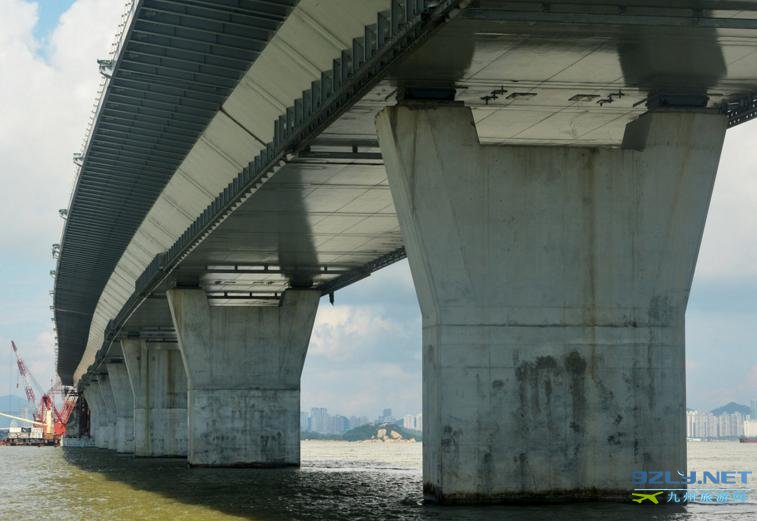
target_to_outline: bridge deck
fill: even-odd
[[[250,302],[271,303],[289,284],[306,285],[312,282],[326,294],[402,257],[402,241],[376,142],[373,120],[380,109],[395,102],[401,89],[455,89],[456,99],[472,107],[481,141],[493,144],[566,144],[578,146],[615,146],[620,142],[625,125],[646,109],[645,102],[653,94],[708,96],[708,106],[730,111],[733,125],[752,115],[757,77],[757,11],[746,9],[755,3],[719,3],[720,11],[709,11],[699,3],[680,2],[665,9],[631,1],[624,10],[596,2],[571,3],[553,2],[547,11],[531,2],[501,2],[482,0],[457,13],[455,1],[444,2],[420,16],[412,11],[379,16],[379,21],[334,60],[334,68],[324,72],[320,80],[275,122],[272,142],[191,224],[164,254],[158,256],[137,280],[135,290],[107,328],[102,346],[106,348],[120,333],[135,332],[145,325],[132,315],[148,295],[159,294],[173,284],[205,287],[216,305]]]

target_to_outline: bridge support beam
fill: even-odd
[[[685,310],[726,126],[725,116],[700,109],[649,112],[628,125],[621,149],[550,146],[480,146],[471,110],[459,105],[418,105],[387,108],[377,118],[377,130],[423,316],[424,493],[428,499],[449,503],[628,497],[633,470],[686,470],[684,331]]]
[[[110,380],[107,374],[98,376],[98,384],[100,391],[101,417],[102,415],[104,427],[102,431],[103,435],[104,448],[112,450],[116,450],[116,440],[117,420],[114,400]]]
[[[151,343],[137,339],[126,339],[121,342],[134,401],[134,454],[139,457],[182,457],[187,455],[187,400],[186,373],[176,344],[168,343]]]
[[[300,377],[320,296],[318,291],[288,289],[283,295],[279,306],[210,307],[205,292],[193,289],[176,289],[166,292],[188,377],[189,421],[189,464],[197,466],[297,466],[300,461],[299,419],[300,409]]]
[[[115,427],[115,435],[116,451],[120,453],[134,453],[134,404],[132,388],[130,384],[126,367],[124,363],[106,363],[111,388],[115,405],[116,422]]]

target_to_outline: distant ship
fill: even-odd
[[[740,443],[757,443],[757,437],[753,436],[749,437],[743,436],[739,438]]]

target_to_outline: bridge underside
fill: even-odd
[[[221,2],[157,0],[128,0],[120,29],[122,35],[111,59],[99,60],[103,77],[95,116],[90,122],[85,149],[74,157],[80,168],[67,217],[56,274],[54,301],[59,349],[57,371],[65,383],[73,383],[75,370],[86,351],[98,313],[98,301],[114,271],[122,277],[130,271],[119,265],[130,242],[139,230],[146,216],[182,161],[214,119],[218,110],[249,68],[259,57],[292,10],[296,0],[246,0],[242,2]]]
[[[397,11],[415,2],[392,2],[394,9],[335,59],[334,67],[275,122],[274,139],[164,254],[158,256],[137,281],[135,292],[110,325],[94,365],[82,381],[88,386],[104,361],[118,360],[122,342],[140,342],[143,354],[159,343],[177,346],[186,371],[189,415],[189,463],[220,465],[296,464],[298,451],[292,430],[299,399],[298,377],[319,295],[326,296],[408,255],[424,318],[424,428],[428,435],[424,480],[428,497],[442,501],[491,501],[557,497],[611,497],[625,490],[625,475],[646,465],[686,466],[682,442],[684,325],[686,301],[725,127],[753,117],[757,80],[757,10],[752,2],[718,2],[718,11],[701,2],[677,2],[662,8],[647,2],[625,2],[623,8],[594,3],[477,2],[445,2],[403,22]],[[281,446],[261,453],[237,439],[244,461],[213,453],[213,441],[200,426],[225,418],[211,397],[223,392],[242,405],[263,394],[256,415],[275,410],[277,421],[266,424],[259,416],[237,419],[261,440],[283,439]],[[532,484],[553,469],[579,469],[578,484],[561,482]],[[598,454],[619,454],[606,474],[590,474]],[[645,432],[670,419],[660,451]],[[244,367],[273,368],[256,382],[243,379]],[[236,357],[245,362],[230,369],[231,389],[217,371]],[[543,448],[561,442],[559,456],[530,444],[532,432]],[[248,326],[265,316],[278,325],[270,330]],[[687,168],[689,153],[697,154],[696,168]],[[294,340],[283,333],[287,329],[304,333]],[[677,192],[676,178],[693,191]]]
[[[183,261],[171,282],[180,286],[199,286],[206,290],[215,305],[261,303],[267,299],[275,300],[290,286],[305,288],[315,287],[325,292],[341,277],[353,276],[381,257],[402,248],[402,241],[377,143],[362,145],[339,142],[332,146],[316,144],[290,161],[229,217]]]
[[[647,103],[663,106],[676,104],[715,107],[757,89],[753,71],[757,69],[757,25],[745,11],[730,12],[711,28],[680,11],[649,8],[607,18],[598,8],[576,13],[574,5],[555,4],[551,11],[517,10],[518,1],[505,11],[499,2],[477,2],[438,30],[425,43],[399,60],[352,106],[318,135],[314,135],[183,260],[166,286],[200,286],[208,292],[214,305],[256,303],[277,299],[288,286],[315,287],[326,293],[363,277],[404,255],[403,244],[376,136],[374,119],[383,108],[406,96],[452,96],[472,109],[478,135],[483,144],[619,146],[627,124],[647,110]]]

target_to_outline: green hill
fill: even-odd
[[[418,442],[422,441],[422,436],[421,432],[403,428],[395,424],[389,423],[382,424],[366,424],[347,431],[343,435],[325,434],[307,431],[301,432],[301,439],[306,440],[325,440],[352,441],[381,440],[390,442],[395,441],[409,440],[413,439]]]
[[[301,434],[300,439],[305,440],[342,440],[342,436],[334,434],[327,434],[310,431],[302,431]]]
[[[716,416],[738,412],[744,415],[749,415],[751,411],[750,407],[733,402],[729,402],[728,404],[712,410],[712,414]]]
[[[406,429],[395,424],[387,423],[378,425],[370,424],[360,426],[344,433],[341,438],[347,441],[363,441],[373,439],[383,439],[387,441],[396,440],[408,440],[413,439],[417,441],[422,441],[422,434],[417,431]]]

